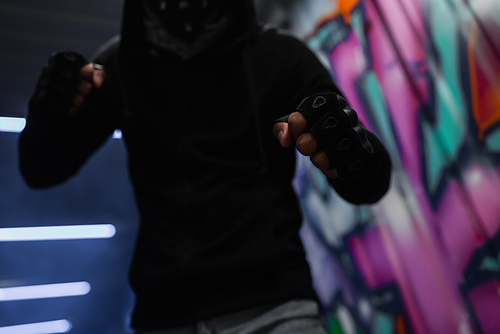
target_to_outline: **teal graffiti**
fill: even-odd
[[[365,34],[365,25],[362,7],[359,5],[351,14],[351,26],[363,48],[363,50],[368,51],[368,47]]]
[[[480,265],[480,269],[486,271],[491,271],[500,272],[500,252],[496,260],[494,257],[485,257],[481,263]]]
[[[400,157],[395,139],[393,135],[389,113],[383,92],[378,79],[373,71],[367,66],[361,78],[362,92],[360,92],[366,100],[372,114],[378,127],[379,132],[378,134],[382,136],[383,141],[390,153],[393,159]],[[351,26],[356,35],[357,38],[363,49],[367,59],[369,59],[370,50],[369,50],[364,28],[365,26],[363,11],[361,6],[358,6],[351,14]]]
[[[375,119],[379,130],[379,135],[381,135],[384,143],[393,158],[399,157],[399,154],[396,142],[392,132],[391,121],[389,117],[390,114],[381,88],[378,80],[372,70],[366,71],[363,77],[362,84],[365,97],[371,108],[371,112]]]
[[[426,121],[422,122],[425,162],[427,174],[426,184],[431,193],[435,192],[445,168],[455,163],[466,136],[467,115],[460,87],[460,79],[458,33],[459,29],[457,20],[452,11],[444,0],[431,1],[432,8],[430,18],[431,36],[440,57],[438,65],[436,59],[429,59],[431,63],[429,67],[432,76],[435,82],[435,101],[431,101],[435,107],[435,120],[433,124]]]
[[[390,334],[394,333],[394,323],[393,318],[389,315],[381,312],[377,312],[374,317],[373,324],[372,333],[375,334]]]
[[[500,128],[495,130],[495,131],[488,135],[485,141],[486,146],[490,152],[500,152]]]

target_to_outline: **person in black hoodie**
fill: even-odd
[[[388,154],[377,138],[359,124],[356,114],[348,105],[327,71],[302,42],[281,30],[256,23],[252,1],[206,0],[126,0],[124,6],[122,32],[98,50],[91,63],[74,51],[55,53],[44,68],[30,103],[26,126],[19,140],[20,170],[31,187],[46,187],[61,183],[75,174],[98,147],[118,128],[122,131],[128,154],[128,166],[140,215],[140,225],[129,277],[136,299],[131,326],[139,333],[325,333],[319,321],[317,297],[312,287],[310,271],[298,233],[302,219],[297,199],[291,184],[295,169],[296,148],[324,172],[333,188],[350,203],[375,203],[386,193],[390,182],[391,166]]]

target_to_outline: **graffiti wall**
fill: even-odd
[[[500,333],[500,2],[495,0],[333,0],[335,9],[323,16],[305,40],[330,69],[333,78],[368,129],[378,135],[390,152],[394,168],[391,189],[381,202],[372,206],[353,206],[345,202],[329,188],[321,172],[314,169],[307,159],[301,157],[295,185],[300,196],[306,221],[302,236],[310,257],[316,289],[325,308],[330,333],[461,333]],[[310,6],[307,1],[298,2]]]

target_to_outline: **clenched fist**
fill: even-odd
[[[74,114],[78,109],[92,89],[101,87],[106,76],[106,74],[102,66],[88,62],[84,56],[78,53],[71,51],[54,53],[49,59],[47,65],[43,68],[42,73],[38,81],[36,89],[30,101],[30,112],[43,113],[54,120],[62,120]]]
[[[367,137],[367,132],[359,122],[356,112],[349,107],[343,97],[335,93],[325,93],[312,95],[303,100],[293,113],[276,120],[273,131],[283,147],[288,147],[295,139],[295,144],[298,151],[305,156],[310,156],[311,162],[328,177],[334,179],[338,177],[349,177],[356,176],[369,166],[374,154],[373,148]]]

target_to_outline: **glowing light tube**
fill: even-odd
[[[22,132],[22,131],[26,125],[26,119],[21,117],[0,117],[0,132],[9,132],[18,133]],[[122,135],[121,131],[117,129],[118,130],[115,130],[112,136],[113,139],[121,139]]]
[[[121,130],[118,129],[114,131],[112,138],[115,139],[120,139],[122,138],[122,134]]]
[[[58,320],[54,321],[51,321],[10,326],[4,327],[0,327],[0,334],[44,334],[67,333],[71,329],[72,325],[69,321],[65,320]]]
[[[5,132],[14,132],[18,133],[22,131],[25,127],[26,121],[24,118],[14,117],[0,117],[0,131]]]
[[[64,297],[85,295],[88,294],[91,289],[90,284],[84,281],[82,282],[76,282],[52,284],[14,287],[4,288],[0,288],[0,302],[8,301],[21,300],[36,299],[51,298]]]
[[[13,228],[0,228],[0,242],[21,241],[56,240],[83,239],[89,239],[110,238],[114,236],[116,232],[116,228],[110,224],[97,224],[93,225],[80,225],[58,226],[29,227]]]

